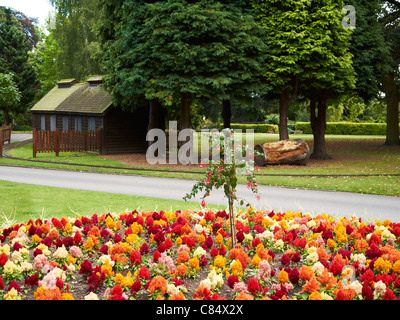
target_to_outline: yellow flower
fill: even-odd
[[[231,266],[232,274],[235,275],[239,276],[243,276],[243,272],[242,263],[241,264],[240,260],[236,259],[232,264]]]
[[[382,259],[380,256],[375,262],[374,264],[374,268],[378,271],[383,271],[388,274],[392,268],[392,265],[390,261]]]
[[[254,256],[252,260],[252,264],[256,269],[259,265],[259,264],[262,260],[257,254],[255,255]]]
[[[182,243],[182,238],[180,237],[178,237],[175,242],[175,245],[180,246]]]
[[[205,238],[203,234],[199,234],[201,235],[198,237],[198,243],[201,244],[205,242]]]
[[[31,242],[36,244],[37,243],[41,242],[43,240],[36,234],[34,234],[31,238]]]
[[[74,264],[73,265],[76,263],[76,259],[71,255],[70,254],[67,261],[68,265],[70,264]]]
[[[72,294],[70,293],[63,293],[61,299],[62,300],[74,300]]]
[[[112,229],[116,230],[114,229],[116,229],[116,225],[114,221],[111,216],[107,216],[106,220],[105,220],[107,228]]]
[[[67,223],[64,228],[65,233],[70,234],[74,231],[73,230],[72,227],[70,223]]]
[[[215,239],[216,243],[221,244],[222,244],[223,240],[223,235],[222,237],[221,233],[218,233],[218,234]]]
[[[193,258],[189,260],[189,266],[194,269],[199,270],[200,266],[199,268],[199,259],[197,257],[193,257]]]
[[[103,266],[101,268],[102,272],[104,273],[106,277],[111,277],[115,274],[112,270],[112,268],[109,263],[109,260],[107,259]]]
[[[17,290],[14,288],[13,288],[7,293],[3,296],[4,301],[5,300],[21,300],[21,296],[19,295]]]
[[[262,223],[262,227],[265,229],[271,224],[270,220],[266,219],[263,219]]]
[[[217,256],[216,257],[214,262],[214,266],[215,266],[222,269],[224,268],[226,261],[226,257],[221,257],[223,256],[219,255]]]
[[[90,252],[93,248],[95,244],[94,243],[93,239],[90,237],[89,237],[84,245],[84,247],[82,248],[89,250]]]
[[[139,234],[139,235],[143,233],[143,229],[142,225],[141,225],[136,222],[135,222],[130,226],[132,227],[130,227],[134,235]]]
[[[394,261],[396,262],[394,263],[392,269],[393,267],[393,271],[399,274],[400,274],[400,260],[396,260],[398,261]]]
[[[337,247],[337,245],[335,241],[329,238],[327,241],[327,246],[330,247],[328,248],[332,250]]]
[[[290,282],[289,281],[288,273],[286,272],[287,271],[281,270],[278,276],[278,280],[282,283]]]

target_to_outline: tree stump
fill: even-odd
[[[306,165],[310,157],[310,151],[309,147],[307,143],[301,140],[283,140],[278,142],[266,143],[259,145],[255,145],[255,151],[260,153],[255,155],[255,164],[260,167],[268,165]]]

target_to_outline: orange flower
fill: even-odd
[[[92,235],[98,237],[100,237],[100,231],[97,226],[94,226],[88,233],[89,238]]]
[[[318,258],[319,256],[319,261],[325,261],[329,259],[330,257],[327,253],[323,247],[319,247],[317,250]]]
[[[59,233],[57,229],[56,228],[52,228],[49,233],[48,236],[49,234],[49,238],[50,236],[53,240],[58,238],[59,237]]]
[[[182,292],[180,290],[179,292],[173,295],[169,300],[186,300]]]
[[[355,241],[354,248],[357,250],[355,251],[361,252],[365,252],[368,248],[369,246],[367,241],[363,239],[360,239]]]
[[[310,280],[314,275],[314,273],[311,267],[304,265],[302,265],[302,266],[299,273],[299,278],[304,281]]]
[[[199,268],[199,260],[195,255],[193,258],[189,260],[189,263],[190,267],[196,270],[199,270],[200,266]]]
[[[302,291],[302,292],[306,292],[313,293],[314,291],[318,291],[320,288],[320,287],[316,278],[313,274],[311,278],[311,279],[307,281],[306,282],[303,286]]]
[[[288,273],[286,272],[287,271],[281,270],[278,276],[278,280],[282,283],[290,282],[289,281]]]
[[[166,293],[167,289],[167,282],[165,278],[161,276],[155,276],[151,281],[148,287],[150,294],[155,294],[153,293],[157,290],[160,290],[163,295]]]
[[[323,300],[322,297],[322,296],[318,291],[315,291],[309,296],[308,300]]]
[[[188,266],[187,268],[186,264],[181,264],[177,266],[175,272],[175,276],[180,277],[182,278],[186,276],[188,270]]]
[[[337,285],[337,278],[325,268],[318,278],[318,282],[319,281],[321,285],[325,285],[327,290]]]
[[[59,288],[57,286],[55,289],[51,289],[49,290],[41,286],[41,287],[38,288],[34,294],[35,301],[36,300],[61,300],[62,296]]]
[[[254,300],[254,297],[252,295],[248,294],[243,291],[241,291],[241,293],[234,299],[237,300]]]
[[[251,259],[249,258],[247,253],[241,248],[234,248],[230,250],[229,257],[230,260],[234,260],[240,258],[244,259],[243,260],[246,264],[250,263]]]
[[[189,261],[190,257],[187,251],[180,251],[178,254],[177,260],[177,264],[185,263]]]
[[[185,224],[181,229],[181,231],[183,235],[185,234],[189,234],[192,230],[189,224]]]

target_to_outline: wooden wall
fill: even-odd
[[[103,135],[104,139],[103,148],[103,154],[117,154],[140,153],[145,153],[147,149],[148,145],[146,138],[149,120],[149,109],[147,105],[133,112],[127,112],[117,108],[112,108],[107,114],[104,119]]]

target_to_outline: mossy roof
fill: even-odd
[[[99,86],[89,86],[89,83],[85,82],[86,83],[77,83],[68,88],[61,88],[55,87],[32,108],[31,111],[48,111],[65,112],[78,113],[101,114],[105,112],[112,104],[112,96]],[[70,79],[68,79],[63,82],[68,83]]]

